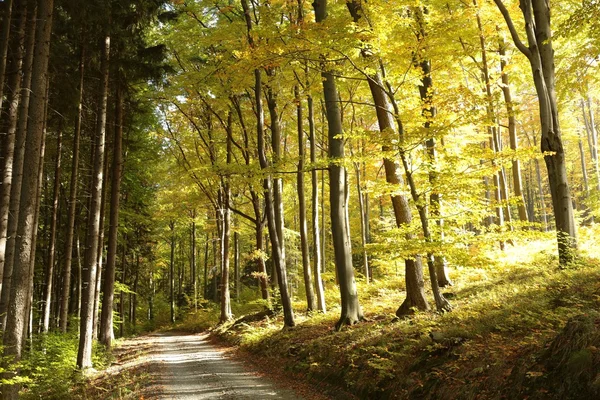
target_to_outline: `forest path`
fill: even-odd
[[[153,362],[161,364],[159,368],[154,371],[155,379],[161,385],[159,399],[268,399],[295,400],[302,399],[289,389],[282,389],[277,387],[265,377],[260,376],[247,370],[242,363],[231,358],[225,352],[210,343],[206,334],[195,335],[183,333],[170,332],[151,336]]]

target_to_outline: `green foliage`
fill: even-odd
[[[36,335],[31,343],[31,348],[20,364],[22,377],[25,381],[23,387],[21,396],[25,399],[59,399],[70,398],[73,388],[84,383],[85,379],[75,366],[79,341],[77,336],[72,334],[65,334],[52,333],[45,335]],[[94,368],[98,370],[106,368],[110,362],[111,356],[100,344],[94,343],[92,360]]]
[[[325,381],[335,383],[364,398],[387,398],[393,395],[403,398],[473,398],[478,394],[486,399],[502,393],[515,398],[527,396],[540,399],[577,398],[594,398],[598,386],[596,377],[598,355],[597,314],[600,273],[598,258],[584,258],[570,269],[559,271],[554,240],[522,241],[502,252],[490,246],[477,250],[486,254],[487,262],[467,264],[453,268],[452,278],[456,285],[449,289],[455,306],[454,312],[445,314],[419,313],[406,320],[394,320],[393,315],[402,297],[402,268],[397,278],[375,281],[368,286],[359,279],[358,288],[367,322],[336,332],[331,328],[339,310],[334,307],[326,314],[315,314],[308,318],[299,314],[297,327],[281,331],[279,318],[267,318],[241,325],[231,324],[218,330],[219,335],[279,365],[284,364],[287,369],[317,382]],[[591,235],[595,229],[581,231],[583,248],[596,242]],[[330,289],[327,297],[338,292]]]

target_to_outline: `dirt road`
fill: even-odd
[[[207,340],[206,335],[195,335],[176,333],[166,333],[152,337],[152,363],[157,363],[161,366],[155,370],[158,375],[156,380],[159,385],[158,398],[165,399],[250,399],[254,400],[267,399],[297,400],[302,398],[295,394],[292,390],[279,388],[273,383],[264,378],[250,372],[240,363],[230,358],[222,351],[210,344]]]

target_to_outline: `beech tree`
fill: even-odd
[[[510,12],[501,0],[494,0],[505,20],[515,45],[527,58],[531,66],[536,91],[539,103],[539,110],[541,129],[541,151],[545,154],[544,159],[548,173],[550,191],[555,218],[560,265],[563,267],[575,259],[577,247],[577,232],[566,168],[565,150],[561,136],[556,88],[554,53],[552,42],[550,7],[550,2],[539,0],[520,0],[519,5],[525,21],[525,30],[528,46],[523,43],[511,17]]]
[[[348,222],[347,193],[348,187],[346,170],[343,164],[344,160],[344,145],[343,130],[339,105],[339,99],[334,75],[329,66],[325,64],[321,73],[323,78],[323,89],[328,127],[328,147],[330,160],[329,169],[331,216],[331,227],[335,257],[336,270],[339,282],[342,306],[340,319],[336,324],[336,329],[341,329],[343,325],[351,325],[363,320],[362,311],[358,300],[358,296],[352,263],[352,254]],[[327,0],[322,0],[313,4],[316,22],[321,24],[327,17]]]

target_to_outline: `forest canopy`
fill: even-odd
[[[597,221],[600,217],[600,168],[598,157],[599,108],[600,5],[596,0],[550,2],[538,0],[318,0],[313,3],[302,0],[140,0],[136,1],[4,0],[0,2],[0,328],[2,332],[2,396],[10,398],[37,390],[27,363],[52,340],[70,338],[77,369],[86,370],[100,364],[94,342],[109,350],[116,338],[176,324],[202,312],[218,313],[218,323],[227,325],[251,310],[273,317],[279,327],[291,328],[319,314],[334,315],[333,331],[372,320],[374,293],[386,293],[387,312],[403,321],[425,314],[441,318],[470,304],[456,294],[503,261],[518,269],[544,255],[544,269],[560,273],[597,264]]]

